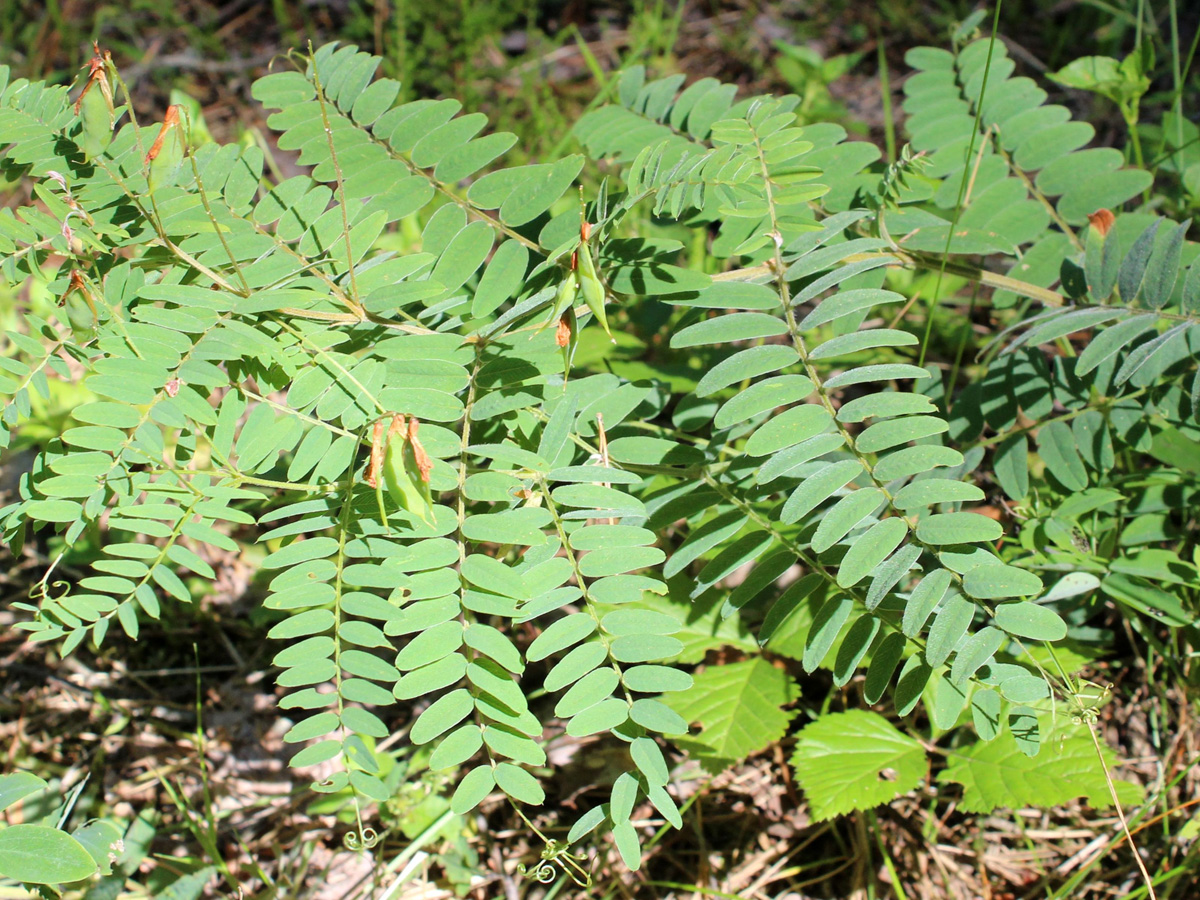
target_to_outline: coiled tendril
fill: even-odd
[[[531,869],[522,863],[517,868],[518,874],[547,885],[558,878],[558,869],[571,878],[578,886],[586,888],[591,886],[591,875],[579,863],[586,860],[586,854],[572,855],[569,844],[546,838],[545,846],[542,852],[540,861]]]

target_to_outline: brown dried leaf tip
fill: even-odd
[[[567,316],[563,315],[559,320],[556,330],[555,339],[557,346],[561,348],[565,348],[569,346],[571,339],[571,327]]]
[[[176,104],[168,107],[161,128],[145,158],[146,163],[153,161],[160,153],[165,139],[171,127],[179,124],[180,107]]]
[[[419,424],[417,418],[413,417],[409,421],[408,439],[412,447],[414,459],[423,482],[429,483],[433,465],[431,459],[424,449],[417,436]]]
[[[81,105],[84,97],[94,84],[98,84],[111,113],[113,107],[113,103],[111,87],[108,81],[106,69],[108,64],[111,60],[111,52],[99,50],[98,42],[93,42],[94,55],[85,65],[89,70],[88,79],[74,105],[75,113],[80,115]]]
[[[1101,209],[1093,213],[1088,214],[1087,218],[1092,228],[1096,230],[1101,238],[1106,237],[1115,221],[1115,216],[1109,209]]]
[[[420,479],[426,483],[430,481],[433,464],[418,437],[419,422],[414,416],[407,420],[403,414],[392,414],[385,436],[384,431],[384,418],[374,423],[370,463],[365,479],[368,486],[374,488],[378,485],[387,448],[394,439],[410,443]]]
[[[383,427],[383,420],[381,419],[375,422],[373,429],[373,436],[371,448],[370,464],[365,479],[368,486],[372,488],[377,488],[379,476],[381,472],[384,452]]]

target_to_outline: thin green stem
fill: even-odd
[[[886,53],[886,45],[881,34],[877,36],[877,55],[885,135],[885,143],[888,165],[896,162],[896,133],[890,85],[890,79]]]
[[[917,365],[924,366],[932,334],[934,317],[941,298],[941,289],[947,266],[952,241],[962,209],[969,176],[969,166],[965,165],[963,171],[953,215],[951,221],[934,290],[929,302],[926,326]],[[967,161],[972,159],[982,117],[982,102],[986,93],[1002,4],[1002,0],[996,0],[991,31],[979,97],[976,106],[974,122],[966,156]]]
[[[1180,51],[1178,13],[1175,0],[1168,0],[1172,62],[1172,73],[1174,85],[1174,93],[1172,104],[1175,114],[1176,142],[1177,146],[1183,145],[1183,117],[1182,98],[1183,84]],[[1177,150],[1175,161],[1178,173],[1182,174],[1183,168],[1182,163]],[[1196,33],[1200,37],[1200,28]]]
[[[320,80],[318,69],[310,40],[308,47],[315,88],[328,148],[335,173],[338,201],[342,222],[342,233],[346,254],[346,263],[351,292],[352,310],[361,313],[362,309],[356,279],[356,260],[353,252],[343,174],[336,150],[324,90]]]

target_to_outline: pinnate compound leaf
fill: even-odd
[[[688,723],[697,722],[701,727],[699,733],[677,742],[698,757],[709,771],[719,771],[780,739],[794,713],[782,709],[797,697],[797,687],[788,674],[759,658],[736,663],[710,667],[695,676],[693,686],[689,690],[664,696],[663,701]]]
[[[883,804],[915,788],[926,772],[926,756],[919,742],[903,734],[879,713],[863,710],[824,715],[801,731],[791,760],[799,783],[804,790],[815,819],[822,820]]]
[[[1094,808],[1109,808],[1112,802],[1102,767],[1086,725],[1076,725],[1059,716],[1059,731],[1052,732],[1048,716],[1041,723],[1041,733],[1045,748],[1035,757],[1026,756],[1011,731],[1005,729],[994,740],[967,745],[950,756],[947,768],[938,776],[938,781],[962,784],[963,794],[960,806],[965,812],[987,813],[999,808],[1044,807],[1065,804],[1081,796]],[[1141,787],[1128,781],[1114,779],[1118,795],[1124,805],[1138,802],[1143,794]],[[1101,739],[1099,746],[1110,772],[1116,768],[1116,754]]]

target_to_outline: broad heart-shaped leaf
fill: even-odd
[[[89,877],[97,871],[97,866],[85,847],[65,832],[46,826],[30,824],[21,824],[0,829],[0,874],[19,882],[38,884],[58,884],[78,881]]]
[[[1068,803],[1081,795],[1094,808],[1106,808],[1113,805],[1096,748],[1087,732],[1088,725],[1076,725],[1060,714],[1058,730],[1053,732],[1050,715],[1040,721],[1043,749],[1036,757],[1028,757],[1021,749],[1010,731],[1006,728],[993,741],[969,744],[949,755],[949,766],[937,777],[941,783],[952,782],[963,786],[963,794],[960,807],[964,812],[987,813],[1000,807],[1017,808],[1028,806],[1046,807]],[[1123,805],[1139,802],[1143,794],[1141,786],[1127,781],[1113,779]],[[1116,767],[1116,754],[1100,739],[1099,746],[1110,772]]]
[[[760,658],[710,667],[696,675],[693,686],[686,691],[665,695],[663,701],[689,723],[698,722],[701,727],[699,733],[677,743],[701,760],[703,766],[710,771],[717,772],[780,739],[794,713],[782,709],[797,697],[796,683],[786,673]]]
[[[915,788],[926,771],[926,756],[919,742],[903,734],[880,714],[865,709],[823,715],[800,732],[791,762],[808,800],[815,819],[820,820],[881,805]]]

